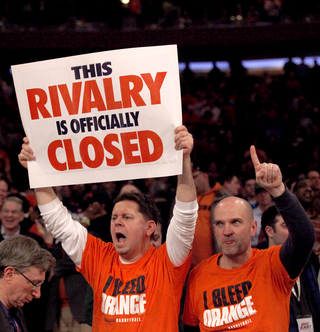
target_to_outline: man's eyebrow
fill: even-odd
[[[240,218],[234,218],[229,221],[231,222],[240,221],[241,222],[244,220]],[[222,222],[222,223],[226,222],[222,220],[217,219],[219,220],[214,220],[213,223]]]

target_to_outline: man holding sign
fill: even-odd
[[[182,174],[178,176],[178,181],[174,214],[168,229],[167,240],[159,249],[155,249],[150,242],[151,237],[156,228],[158,213],[154,203],[144,195],[136,194],[126,194],[117,198],[112,212],[111,223],[111,232],[113,243],[106,243],[88,234],[85,228],[72,219],[51,188],[37,188],[35,191],[40,210],[48,229],[54,237],[61,240],[64,249],[71,258],[92,287],[94,291],[93,331],[177,331],[180,301],[184,281],[189,270],[191,261],[191,251],[197,213],[196,191],[193,180],[190,157],[193,146],[193,139],[184,126],[178,126],[175,130],[175,150],[183,150],[183,167]],[[19,158],[22,166],[27,167],[27,162],[36,159],[26,137]]]

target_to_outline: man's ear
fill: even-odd
[[[3,278],[8,282],[6,283],[11,283],[15,275],[15,269],[11,266],[9,266],[4,269],[4,270]]]
[[[154,232],[156,229],[157,225],[155,221],[151,220],[149,220],[148,223],[147,236],[148,236],[152,237],[151,236]]]
[[[252,237],[256,235],[257,229],[257,222],[258,221],[254,220],[251,225],[251,235]]]
[[[272,227],[270,226],[266,226],[265,228],[266,234],[267,234],[269,238],[273,238],[274,234],[274,231]]]

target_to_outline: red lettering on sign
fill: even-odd
[[[79,169],[83,169],[84,165],[90,168],[97,168],[101,166],[105,160],[106,164],[111,167],[118,166],[123,159],[125,165],[153,162],[161,158],[163,151],[163,144],[160,137],[155,133],[151,131],[142,131],[138,132],[120,133],[121,143],[118,134],[110,134],[106,135],[102,144],[97,138],[90,136],[83,138],[80,143],[78,148],[74,146],[71,139],[59,140],[51,142],[48,148],[48,159],[53,168],[60,171]],[[57,157],[57,150],[61,148],[64,149],[65,162],[60,162]],[[80,160],[76,160],[75,155],[75,150],[79,151]],[[112,155],[112,158],[105,156],[105,151]],[[90,156],[90,150],[95,154]],[[119,147],[115,146],[114,143],[118,143]],[[136,142],[131,141],[136,139]]]

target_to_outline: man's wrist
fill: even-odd
[[[268,191],[270,195],[274,198],[281,196],[285,191],[285,186],[283,182],[279,188],[276,188]]]

